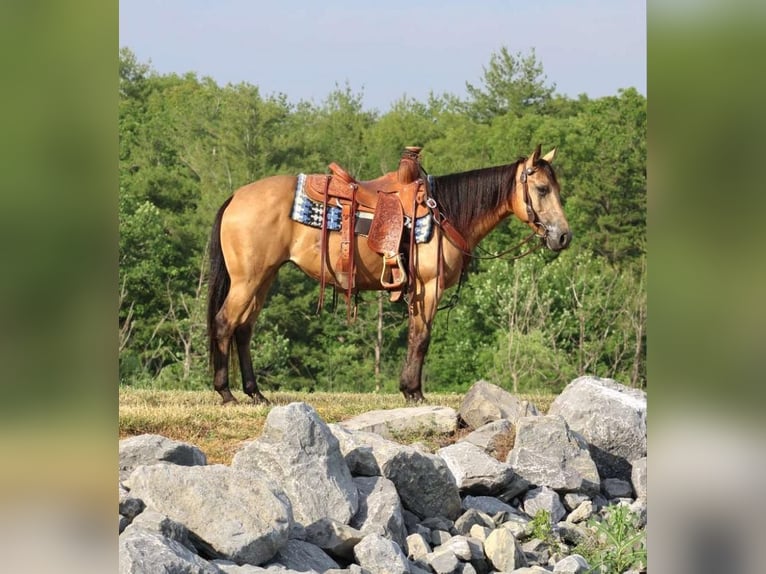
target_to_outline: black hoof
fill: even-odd
[[[256,393],[251,396],[253,406],[254,405],[266,405],[266,406],[271,404],[269,400],[259,392]]]

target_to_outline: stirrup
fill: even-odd
[[[402,287],[407,282],[407,274],[404,268],[401,253],[390,255],[383,254],[383,266],[380,279],[381,284],[384,289],[394,289]],[[386,280],[387,270],[391,270],[391,280],[390,282]]]

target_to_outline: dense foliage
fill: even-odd
[[[439,312],[425,369],[425,391],[461,391],[481,377],[515,391],[558,391],[577,374],[608,376],[635,386],[646,386],[646,98],[630,87],[611,97],[570,99],[556,94],[534,53],[512,55],[503,47],[485,67],[482,86],[467,85],[467,98],[432,94],[426,103],[403,97],[385,112],[365,110],[362,97],[347,85],[333,90],[322,103],[290,102],[285,95],[262,95],[257,86],[246,84],[220,86],[208,78],[158,74],[124,47],[120,52],[119,170],[120,384],[164,388],[200,388],[210,386],[205,343],[206,248],[213,217],[220,204],[241,185],[275,173],[324,172],[333,160],[361,179],[371,179],[395,168],[404,145],[422,145],[422,163],[430,173],[443,174],[512,162],[542,142],[545,151],[558,146],[556,167],[574,239],[570,249],[558,255],[540,252],[515,262],[475,259],[455,307]],[[348,326],[341,298],[337,310],[316,315],[317,285],[289,264],[282,270],[256,328],[253,346],[255,364],[267,390],[395,390],[406,344],[406,310],[370,292],[359,296],[359,320]],[[504,249],[521,240],[526,228],[511,218],[480,245],[488,251]],[[379,315],[384,323],[379,366],[375,360]],[[457,294],[454,288],[444,296],[446,303]]]

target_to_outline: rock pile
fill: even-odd
[[[420,407],[367,414],[341,424],[326,424],[311,407],[301,402],[271,409],[261,436],[240,449],[230,465],[207,465],[205,455],[196,447],[151,434],[120,440],[119,560],[121,573],[217,573],[238,574],[303,572],[377,574],[587,572],[591,565],[571,550],[588,535],[584,522],[611,504],[627,504],[646,520],[646,396],[610,380],[582,377],[571,382],[544,416],[533,406],[486,382],[475,383],[458,412],[442,407]],[[407,430],[407,420],[420,429],[425,425],[449,433],[461,422],[476,429],[457,442],[430,454],[424,447],[400,445],[389,437]],[[551,517],[550,536],[543,540],[535,537],[535,516],[543,510]],[[501,461],[496,458],[500,447],[515,432],[514,448]]]

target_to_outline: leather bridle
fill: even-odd
[[[527,167],[522,169],[519,181],[522,185],[523,189],[523,198],[525,205],[527,217],[527,223],[531,223],[538,228],[533,233],[542,239],[546,239],[548,234],[548,229],[546,225],[540,221],[538,216],[532,205],[528,187],[528,176],[532,175],[538,169],[533,167]]]

